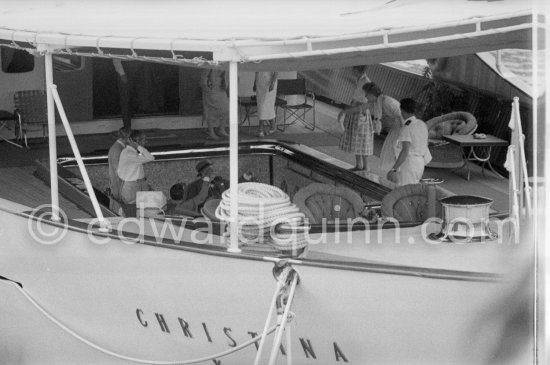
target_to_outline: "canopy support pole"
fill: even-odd
[[[227,251],[237,253],[242,251],[239,249],[238,210],[238,63],[232,60],[229,64],[229,108],[230,114],[229,123],[230,141],[229,145],[230,149],[230,192],[231,202],[230,207],[231,209],[230,231],[230,245]]]
[[[100,225],[99,231],[104,232],[108,232],[109,230],[108,224],[103,215],[88,174],[85,167],[79,150],[68,120],[58,93],[56,85],[51,85],[51,91],[65,130],[79,168],[81,175],[83,179],[90,199]]]
[[[51,88],[53,84],[53,65],[52,54],[50,51],[46,51],[45,56],[45,77],[46,85],[47,107],[48,129],[49,151],[50,182],[51,192],[51,203],[52,215],[51,219],[54,221],[60,221],[59,206],[58,184],[57,161],[56,136],[55,115],[55,109],[54,100]]]

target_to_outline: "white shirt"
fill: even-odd
[[[121,153],[117,173],[121,180],[126,181],[136,181],[145,177],[143,166],[143,164],[154,160],[155,159],[148,150],[139,145],[137,150],[129,144]]]
[[[123,140],[119,139],[110,147],[108,154],[109,169],[109,173],[111,193],[116,196],[118,195],[120,187],[120,179],[118,175],[118,168],[119,164],[120,156],[126,145],[121,141]]]
[[[414,156],[423,157],[426,165],[431,159],[431,155],[428,149],[428,132],[426,124],[423,121],[413,116],[406,120],[400,130],[400,131],[395,148],[395,154],[397,159],[402,149],[402,142],[410,142],[409,156]]]

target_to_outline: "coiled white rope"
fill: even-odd
[[[265,243],[282,250],[296,250],[307,246],[306,233],[309,229],[309,225],[305,221],[305,215],[290,200],[289,196],[282,190],[274,186],[253,182],[248,182],[237,185],[239,206],[238,212],[239,240],[244,244]],[[222,199],[215,212],[217,218],[231,224],[230,203],[229,189],[222,194]]]
[[[260,340],[263,340],[264,336],[272,333],[282,324],[277,324],[264,331],[261,335],[254,337],[247,341],[233,348],[220,352],[216,354],[195,359],[187,360],[165,361],[147,360],[123,355],[105,348],[83,337],[63,324],[49,313],[39,304],[16,282],[0,280],[0,282],[6,282],[14,285],[32,305],[49,320],[73,337],[87,345],[107,355],[124,360],[137,363],[159,365],[190,365],[214,360],[228,355],[238,351]],[[278,284],[276,288],[276,293],[278,293],[281,289]]]

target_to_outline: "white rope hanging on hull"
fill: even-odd
[[[291,203],[289,196],[279,188],[266,184],[250,182],[238,184],[238,195],[239,207],[238,211],[239,239],[241,243],[246,244],[264,243],[282,250],[297,250],[307,246],[306,234],[309,228],[304,215],[297,206]],[[216,210],[216,217],[225,222],[230,222],[230,197],[229,192],[225,191],[222,196],[222,200]]]
[[[281,322],[263,330],[262,335],[256,336],[235,347],[213,354],[194,359],[166,361],[139,358],[123,354],[109,349],[100,344],[88,339],[74,330],[70,328],[54,315],[50,313],[19,284],[15,282],[11,281],[0,280],[0,284],[5,283],[8,285],[12,285],[44,316],[50,321],[65,332],[79,341],[92,348],[106,355],[127,361],[136,363],[154,365],[186,365],[201,364],[227,356],[237,352],[259,341],[265,341],[264,337],[285,326],[286,323]],[[275,299],[284,287],[285,282],[278,280],[274,297]],[[297,277],[293,282],[293,289],[295,289]],[[288,316],[288,322],[293,318]]]

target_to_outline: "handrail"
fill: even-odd
[[[108,223],[105,219],[101,210],[88,174],[84,166],[84,164],[74,136],[70,127],[68,119],[65,112],[57,90],[57,86],[53,83],[50,87],[57,108],[73,152],[86,187],[86,189],[90,198],[95,212],[100,225],[100,231],[104,232],[109,231],[109,227]]]

